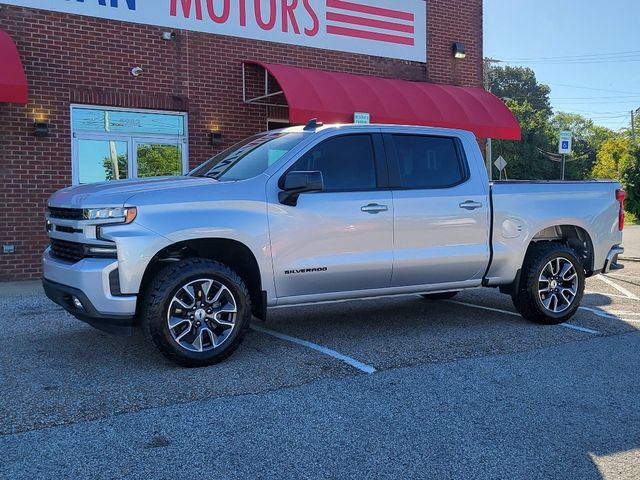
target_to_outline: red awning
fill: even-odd
[[[27,81],[19,54],[15,44],[10,36],[5,32],[0,30],[0,57],[1,61],[0,68],[0,103],[9,103],[24,104],[28,103],[28,94]]]
[[[283,65],[248,62],[257,64],[270,73],[280,85],[289,106],[289,121],[293,124],[304,124],[311,118],[317,118],[325,123],[353,123],[354,112],[369,112],[372,123],[416,125],[462,129],[472,131],[478,138],[490,138],[519,140],[521,136],[520,126],[513,114],[499,98],[480,88],[459,87],[421,82],[415,82],[291,67]]]

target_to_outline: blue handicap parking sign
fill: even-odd
[[[567,141],[562,141],[562,149],[568,149],[569,147],[569,142]]]

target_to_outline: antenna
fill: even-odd
[[[309,120],[304,128],[305,132],[306,131],[316,130],[319,127],[323,126],[323,122],[318,121],[317,117]]]

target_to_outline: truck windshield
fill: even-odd
[[[305,138],[305,134],[300,132],[291,133],[279,132],[271,132],[257,135],[249,138],[233,146],[208,160],[190,172],[190,176],[208,177],[223,181],[236,181],[249,179],[258,176],[279,160],[284,155],[298,144]]]

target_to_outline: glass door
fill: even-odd
[[[73,147],[74,161],[73,180],[74,184],[83,184],[131,178],[133,177],[133,167],[131,157],[130,138],[125,136],[112,136],[106,137],[101,135],[79,134],[74,137]]]
[[[144,138],[133,138],[133,145],[135,169],[138,178],[152,177],[157,176],[176,176],[183,175],[186,169],[186,159],[184,153],[184,142],[180,140]]]

